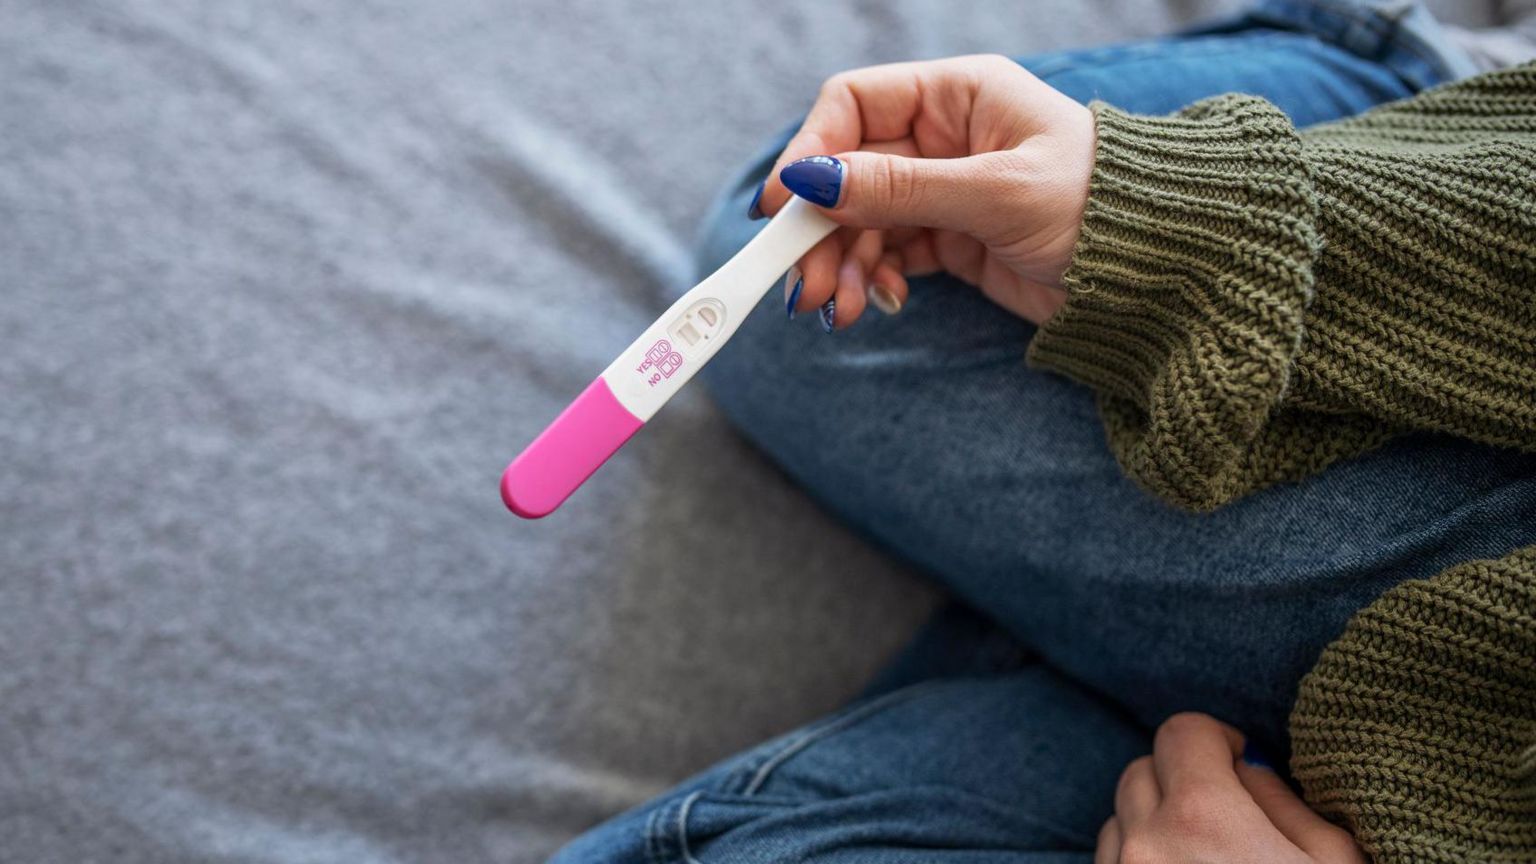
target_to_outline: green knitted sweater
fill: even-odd
[[[1126,471],[1148,489],[1181,507],[1206,511],[1266,485],[1297,480],[1407,430],[1435,430],[1494,445],[1536,451],[1536,63],[1448,85],[1351,119],[1298,132],[1283,113],[1262,98],[1234,95],[1207,100],[1169,117],[1134,116],[1096,103],[1097,157],[1082,234],[1065,279],[1069,302],[1035,335],[1029,360],[1095,387],[1112,449]],[[1407,581],[1356,615],[1303,682],[1292,716],[1293,771],[1314,808],[1348,825],[1377,861],[1536,862],[1536,550],[1534,546],[1493,562],[1470,562],[1425,581]]]

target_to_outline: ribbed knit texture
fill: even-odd
[[[1403,582],[1356,616],[1304,679],[1291,719],[1293,773],[1314,808],[1346,825],[1379,862],[1536,862],[1536,546],[1499,560],[1468,562],[1429,580]]]
[[[1536,64],[1440,88],[1352,119],[1298,133],[1283,113],[1261,98],[1237,95],[1208,100],[1170,117],[1137,117],[1097,103],[1098,156],[1080,241],[1066,275],[1069,303],[1036,334],[1030,361],[1096,387],[1112,448],[1128,473],[1157,494],[1184,508],[1207,510],[1275,481],[1298,479],[1410,428],[1442,431],[1497,445],[1536,448],[1536,137]]]
[[[1536,450],[1536,63],[1443,87],[1345,121],[1298,133],[1280,111],[1260,98],[1236,95],[1207,100],[1171,117],[1137,117],[1097,103],[1097,159],[1082,234],[1065,279],[1070,299],[1034,338],[1029,359],[1096,388],[1110,444],[1125,471],[1150,490],[1182,508],[1211,509],[1270,483],[1298,479],[1408,429],[1435,430],[1490,444]],[[1404,583],[1358,614],[1306,679],[1292,717],[1293,769],[1313,807],[1348,825],[1377,862],[1536,862],[1536,548],[1493,562],[1474,562],[1427,581]]]

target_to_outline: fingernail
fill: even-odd
[[[818,313],[821,325],[825,333],[829,334],[833,333],[835,329],[834,325],[836,304],[835,305],[835,298],[829,300],[821,306]]]
[[[792,162],[780,171],[780,180],[794,194],[818,206],[831,208],[837,205],[840,194],[844,170],[843,162],[833,157],[827,156],[811,156]]]
[[[886,315],[896,315],[901,311],[902,307],[900,300],[885,287],[876,283],[871,283],[866,286],[866,295],[871,305],[872,305]]]
[[[1249,741],[1245,745],[1241,758],[1243,762],[1251,766],[1271,771],[1276,769],[1267,757],[1253,742]]]
[[[796,317],[796,307],[803,288],[803,276],[799,268],[796,266],[791,268],[786,277],[784,287],[787,319],[792,320]]]
[[[748,208],[747,213],[749,220],[758,220],[764,218],[765,215],[761,209],[761,198],[764,192],[766,181],[760,183],[754,193]]]

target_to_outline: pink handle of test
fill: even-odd
[[[603,378],[599,376],[505,469],[500,485],[503,501],[512,512],[524,518],[541,518],[557,508],[644,424],[618,401]]]

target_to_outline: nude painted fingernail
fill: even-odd
[[[796,307],[803,288],[803,276],[799,267],[795,265],[786,275],[784,285],[786,312],[788,320],[793,320],[796,316]]]
[[[886,315],[896,315],[901,311],[902,305],[897,296],[884,286],[877,283],[871,283],[866,286],[866,297],[872,305]]]

